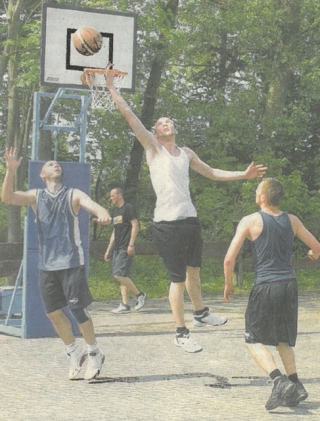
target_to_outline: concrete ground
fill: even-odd
[[[196,328],[192,324],[192,311],[190,303],[186,302],[187,325],[196,339],[205,349],[199,354],[188,354],[173,345],[174,331],[168,300],[147,300],[143,310],[125,315],[113,315],[110,310],[118,306],[118,302],[96,302],[90,307],[100,347],[106,355],[106,360],[99,378],[88,382],[83,380],[84,367],[75,381],[68,381],[68,367],[64,347],[61,341],[55,338],[26,339],[0,334],[0,421],[85,421],[116,420],[149,421],[255,420],[320,420],[320,291],[300,292],[299,335],[295,350],[299,376],[309,393],[309,398],[294,408],[280,407],[268,413],[264,406],[271,392],[271,386],[267,384],[268,378],[252,360],[245,349],[243,337],[244,325],[244,313],[248,296],[232,296],[232,304],[225,304],[220,296],[206,297],[205,304],[210,306],[212,312],[225,315],[229,320],[225,326]],[[274,351],[275,359],[279,361],[278,355]]]

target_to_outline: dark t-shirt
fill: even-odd
[[[114,249],[127,249],[130,239],[132,228],[131,221],[137,218],[136,212],[133,206],[129,203],[125,203],[119,208],[115,208],[112,212],[112,218],[114,226],[115,234],[115,238]]]

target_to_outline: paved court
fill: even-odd
[[[193,328],[192,323],[192,313],[190,303],[185,303],[188,314],[187,322],[196,340],[204,346],[203,352],[189,355],[173,345],[173,324],[167,300],[147,300],[146,306],[139,312],[123,315],[113,315],[110,311],[118,302],[94,303],[91,308],[100,347],[107,356],[99,379],[88,382],[84,381],[82,371],[78,380],[68,381],[68,367],[62,342],[56,338],[22,339],[0,334],[0,421],[85,421],[116,420],[149,421],[256,420],[320,420],[320,292],[301,292],[300,297],[299,334],[296,353],[300,377],[309,393],[309,399],[295,408],[280,407],[269,413],[265,410],[264,405],[271,392],[271,386],[266,384],[267,378],[250,358],[244,347],[243,334],[244,321],[243,316],[248,296],[234,296],[230,305],[224,303],[221,296],[206,297],[206,302],[215,312],[226,315],[229,319],[226,325],[219,327]]]

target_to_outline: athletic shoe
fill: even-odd
[[[139,310],[144,306],[146,297],[146,293],[142,292],[140,292],[140,294],[136,296],[137,300],[135,307],[134,307],[137,312]]]
[[[83,348],[79,346],[77,346],[77,348],[71,353],[67,354],[69,362],[69,379],[72,380],[75,378],[80,371],[83,364],[87,358],[88,354],[86,348]]]
[[[205,307],[203,313],[199,315],[195,315],[195,312],[194,314],[193,325],[196,327],[202,327],[208,324],[214,326],[225,325],[223,324],[227,323],[227,319],[224,317],[219,316],[211,313],[210,312],[208,307]]]
[[[131,310],[130,306],[128,305],[126,305],[122,303],[120,303],[119,307],[110,311],[115,314],[125,314],[130,312]]]
[[[302,401],[308,398],[308,393],[300,381],[296,382],[298,383],[294,383],[296,387],[296,388],[292,394],[288,397],[284,399],[283,405],[291,407],[296,406]]]
[[[285,375],[276,377],[273,382],[274,384],[272,392],[265,406],[266,410],[270,411],[276,408],[282,404],[285,398],[287,398],[292,395],[295,390],[295,384],[288,379]]]
[[[203,350],[202,346],[197,343],[196,341],[191,339],[189,334],[181,337],[176,335],[174,340],[174,344],[178,347],[179,347],[183,350],[189,353],[195,353],[200,352]]]
[[[104,363],[105,359],[105,355],[98,350],[98,351],[93,352],[89,353],[88,360],[88,362],[86,372],[84,378],[86,380],[90,380],[96,378],[100,373],[103,362]]]

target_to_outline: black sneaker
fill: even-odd
[[[278,377],[274,380],[274,384],[272,392],[265,406],[266,410],[270,411],[276,408],[282,404],[285,398],[286,398],[292,395],[295,390],[295,384],[289,380],[286,376],[283,375]]]
[[[300,381],[296,383],[294,383],[296,387],[296,388],[292,394],[291,395],[284,399],[283,406],[287,406],[291,407],[296,406],[302,401],[308,398],[308,393]]]

